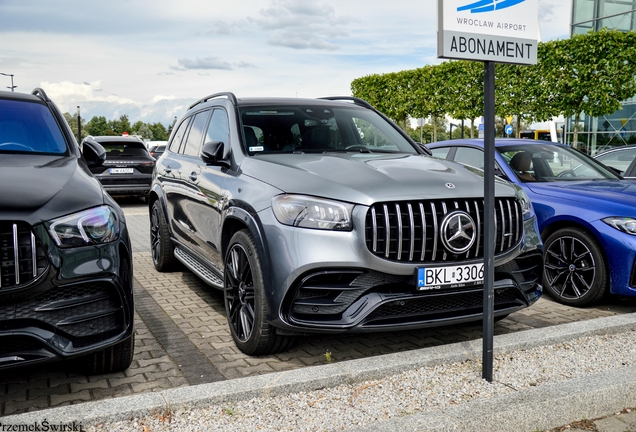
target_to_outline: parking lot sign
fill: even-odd
[[[438,0],[438,57],[443,58],[490,61],[502,63],[529,64],[537,64],[538,16],[538,0]]]

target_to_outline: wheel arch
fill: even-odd
[[[263,282],[265,286],[265,292],[270,294],[271,288],[271,261],[269,256],[266,242],[261,223],[254,214],[241,207],[231,207],[226,211],[221,232],[221,250],[224,262],[229,243],[234,233],[243,229],[247,229],[251,234],[256,244],[261,261],[261,267],[263,274]]]

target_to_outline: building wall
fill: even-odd
[[[585,146],[588,152],[593,154],[608,147],[629,144],[636,144],[636,96],[623,102],[622,110],[600,117],[591,117],[586,115],[579,126],[579,140],[579,146]],[[591,30],[598,30],[605,27],[625,31],[636,30],[636,0],[573,0],[571,34],[577,34],[586,33]],[[567,130],[572,131],[573,127],[573,119],[570,119]],[[572,133],[568,132],[568,142],[572,142]]]

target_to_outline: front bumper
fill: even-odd
[[[392,262],[373,255],[365,244],[364,235],[355,230],[350,232],[330,232],[297,228],[280,225],[271,215],[271,210],[267,209],[260,214],[267,245],[267,253],[270,258],[270,279],[265,282],[270,314],[267,320],[282,332],[365,332],[420,328],[480,320],[483,313],[483,286],[479,286],[430,291],[418,291],[415,286],[414,275],[417,264]],[[537,301],[542,292],[543,248],[538,234],[536,218],[524,222],[525,233],[518,245],[506,253],[495,257],[495,281],[494,286],[495,316],[502,316],[527,307]],[[363,226],[364,211],[357,214],[354,209],[354,226]],[[477,259],[461,263],[466,264],[482,262]]]
[[[34,227],[33,232],[41,249],[38,260],[41,270],[36,277],[21,284],[0,288],[0,369],[73,358],[104,349],[131,337],[133,330],[134,309],[132,287],[132,267],[130,243],[125,224],[121,222],[119,239],[112,243],[96,246],[62,249],[54,244],[43,226]]]

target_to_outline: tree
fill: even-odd
[[[83,128],[88,135],[97,136],[104,136],[115,135],[107,120],[104,116],[95,116],[85,125],[87,126]]]
[[[169,138],[169,134],[167,130],[163,124],[158,122],[153,124],[148,124],[148,126],[152,132],[154,141],[155,140],[162,141],[167,141]]]
[[[120,116],[119,120],[112,120],[108,122],[109,125],[115,135],[121,135],[125,132],[132,133],[132,126],[129,120],[128,115],[125,114]]]
[[[566,117],[574,117],[573,146],[577,148],[579,121],[582,113],[596,117],[616,111],[621,108],[621,101],[628,99],[636,94],[636,33],[603,29],[599,31],[576,35],[567,40],[551,41],[544,44],[540,60],[540,72],[545,78],[546,85],[542,87],[541,102],[542,106],[553,106]]]
[[[449,115],[453,118],[461,120],[466,119],[470,119],[470,137],[474,138],[474,119],[483,115],[484,88],[483,82],[484,72],[483,64],[479,62],[463,61],[451,61],[447,67],[447,73],[451,74],[452,83],[449,87],[450,97],[451,101],[450,106]],[[461,129],[459,129],[459,133],[461,137]]]
[[[136,129],[135,134],[141,137],[142,139],[147,140],[153,140],[154,138],[153,134],[151,130],[147,124],[143,123]]]

